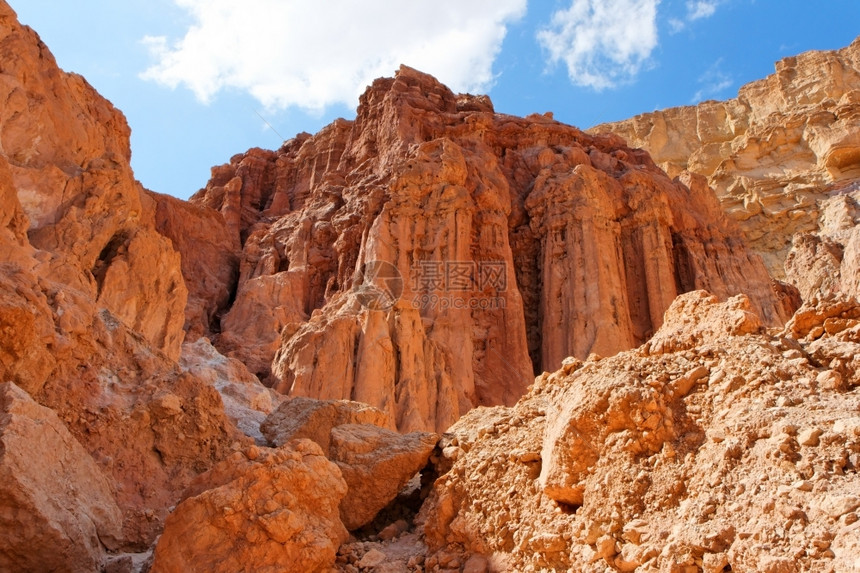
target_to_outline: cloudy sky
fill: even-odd
[[[83,74],[97,89],[125,113],[132,128],[133,168],[144,186],[185,198],[205,184],[211,167],[252,146],[274,148],[300,131],[314,132],[337,117],[353,118],[358,96],[375,77],[392,75],[401,62],[432,74],[458,92],[489,93],[498,112],[520,115],[553,111],[556,119],[584,128],[659,108],[733,97],[741,85],[772,73],[774,60],[812,49],[835,49],[849,44],[860,32],[860,0],[550,0],[194,0],[8,0],[22,21],[38,31],[64,69]]]

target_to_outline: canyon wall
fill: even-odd
[[[262,379],[283,393],[327,399],[346,398],[370,403],[387,413],[390,425],[403,430],[444,429],[475,405],[514,404],[536,373],[557,368],[566,356],[611,355],[644,342],[660,325],[663,313],[678,293],[704,287],[723,297],[744,291],[769,324],[778,324],[792,312],[776,296],[761,261],[746,248],[740,233],[724,216],[703,177],[688,175],[672,181],[643,152],[632,150],[612,135],[593,136],[544,116],[516,117],[495,113],[488,98],[455,94],[428,75],[403,66],[392,79],[377,79],[361,98],[355,121],[337,120],[315,135],[301,134],[275,151],[253,149],[212,170],[212,179],[190,202],[219,211],[241,252],[235,300],[212,333],[215,346],[243,362]]]
[[[214,169],[212,179],[190,203],[143,190],[130,169],[129,129],[122,115],[79,76],[62,72],[38,36],[0,4],[0,320],[0,532],[0,569],[139,572],[289,568],[306,571],[569,569],[844,571],[856,566],[860,440],[857,407],[860,307],[838,295],[858,288],[857,193],[844,186],[823,201],[817,234],[797,235],[787,267],[808,302],[778,331],[794,309],[789,288],[771,281],[701,175],[685,172],[670,180],[643,150],[630,149],[615,135],[590,135],[545,116],[519,118],[495,113],[487,97],[454,94],[431,77],[406,67],[367,88],[354,121],[338,120],[314,136],[302,133],[275,151],[251,150]],[[850,152],[828,164],[850,175]]]
[[[0,570],[94,570],[106,551],[145,549],[160,531],[162,522],[186,483],[248,439],[239,432],[225,414],[218,392],[207,382],[185,372],[176,364],[182,350],[187,294],[179,252],[155,227],[156,202],[135,180],[130,166],[129,129],[122,114],[79,76],[62,72],[34,31],[20,25],[8,4],[0,2],[0,131],[0,380],[4,385],[4,425],[0,458],[4,479],[0,491],[2,530],[20,532],[15,538],[5,538],[0,555]]]
[[[850,201],[849,213],[857,210],[857,193],[860,188],[860,38],[847,47],[836,51],[813,51],[778,61],[775,74],[741,87],[736,99],[668,109],[594,127],[592,133],[617,133],[631,146],[647,150],[657,164],[673,176],[685,170],[703,175],[716,192],[725,211],[739,223],[754,250],[762,255],[772,276],[799,284],[818,281],[798,276],[796,267],[787,274],[784,264],[796,235],[821,233],[834,242],[826,221],[831,202]]]

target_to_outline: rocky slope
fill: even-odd
[[[802,286],[807,281],[799,268],[783,269],[795,235],[822,232],[822,241],[834,243],[828,224],[828,212],[845,208],[852,226],[857,224],[857,204],[860,187],[860,37],[849,46],[837,51],[808,52],[776,63],[776,74],[741,87],[737,98],[722,102],[712,101],[640,115],[630,119],[593,128],[592,133],[612,132],[624,137],[629,145],[647,150],[658,164],[673,176],[685,170],[704,175],[717,194],[726,213],[739,222],[752,247],[763,256],[771,275],[777,278],[787,277]],[[856,283],[856,265],[844,269],[853,275],[852,282]],[[840,271],[841,258],[831,270]],[[836,238],[841,250],[846,244]],[[810,271],[823,278],[817,268]]]
[[[315,136],[301,135],[276,151],[252,150],[213,170],[213,179],[191,204],[151,193],[135,182],[129,163],[128,129],[122,114],[78,76],[59,71],[47,47],[0,4],[0,237],[0,570],[141,571],[521,570],[544,567],[686,570],[750,570],[760,561],[771,569],[851,570],[857,547],[857,365],[860,312],[855,301],[831,299],[804,307],[777,333],[794,309],[786,288],[776,289],[700,176],[684,174],[672,181],[641,151],[630,149],[614,136],[592,136],[543,116],[519,118],[495,114],[487,98],[454,94],[430,77],[407,68],[367,89],[354,122],[339,120]],[[836,209],[830,219],[833,241],[852,231]],[[847,239],[838,264],[857,259]],[[800,286],[820,295],[824,281]],[[290,397],[261,384],[258,375]]]
[[[721,304],[705,292],[682,294],[667,311],[663,327],[643,347],[601,360],[569,360],[561,370],[538,378],[527,396],[514,407],[472,410],[446,433],[439,467],[443,471],[420,515],[429,551],[426,570],[452,570],[446,564],[479,558],[496,571],[669,571],[846,572],[859,570],[860,448],[860,370],[860,305],[837,301],[801,309],[784,331],[767,333],[743,296]]]
[[[538,371],[556,369],[566,356],[610,355],[642,343],[660,326],[663,312],[678,293],[704,287],[723,297],[745,291],[768,324],[778,324],[791,314],[774,293],[760,260],[748,252],[737,229],[722,215],[704,179],[688,175],[672,181],[643,153],[629,149],[614,136],[592,136],[543,116],[519,118],[494,113],[488,98],[454,94],[431,77],[403,66],[394,78],[377,80],[362,96],[355,121],[338,120],[313,136],[301,134],[276,151],[253,149],[216,168],[208,185],[190,200],[221,212],[233,241],[242,245],[235,301],[222,316],[212,341],[223,353],[236,358],[281,392],[324,399],[356,399],[385,411],[390,425],[401,430],[442,430],[477,405],[514,404]],[[178,245],[186,260],[194,252]],[[198,276],[186,274],[191,285]]]
[[[4,531],[21,530],[0,552],[0,570],[47,570],[65,562],[69,570],[90,571],[106,551],[146,549],[161,529],[163,519],[188,481],[230,452],[233,445],[248,441],[226,417],[218,393],[210,384],[180,369],[176,362],[181,352],[187,292],[177,250],[155,227],[155,202],[134,179],[129,163],[128,128],[121,113],[99,95],[81,77],[60,71],[48,50],[33,31],[19,25],[10,7],[0,2],[0,125],[0,365],[0,380],[5,383],[3,444],[0,461],[5,476],[0,495]],[[36,477],[21,473],[29,462]],[[87,503],[99,516],[78,509]],[[34,428],[24,435],[14,428]]]

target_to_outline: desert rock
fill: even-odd
[[[212,339],[223,354],[240,359],[262,380],[288,395],[365,401],[387,414],[388,423],[402,431],[443,430],[475,405],[514,404],[536,372],[558,368],[565,356],[609,355],[641,344],[660,326],[663,313],[678,293],[704,287],[722,298],[744,292],[766,324],[777,325],[790,316],[777,300],[761,261],[747,250],[739,231],[722,213],[704,179],[690,176],[670,181],[643,152],[631,150],[614,136],[592,136],[543,116],[520,118],[499,114],[473,96],[455,95],[433,78],[404,66],[393,79],[377,79],[361,98],[355,121],[338,120],[315,135],[301,134],[276,151],[253,149],[212,170],[212,180],[191,201],[220,212],[242,249],[236,300],[220,321],[220,334]]]
[[[105,548],[116,549],[121,541],[122,515],[115,502],[111,486],[89,455],[69,432],[53,411],[38,404],[25,392],[12,383],[0,383],[0,528],[4,532],[0,541],[0,569],[8,571],[59,571],[86,572],[98,570],[105,557]]]
[[[193,343],[202,336],[211,336],[220,332],[220,320],[235,295],[239,262],[237,253],[239,249],[238,241],[228,231],[222,216],[215,211],[164,195],[148,192],[143,197],[143,201],[154,214],[156,230],[169,239],[173,247],[181,256],[181,272],[188,290],[188,298],[184,313],[184,328],[186,340]]]
[[[556,373],[542,375],[515,408],[474,409],[450,429],[439,479],[421,513],[431,561],[436,553],[464,558],[477,553],[516,571],[547,569],[586,571],[662,571],[688,567],[714,571],[739,570],[850,571],[860,538],[855,527],[860,449],[856,427],[857,392],[828,384],[830,361],[845,359],[844,350],[789,333],[767,334],[738,300],[721,303],[705,293],[694,292],[679,296],[653,340],[676,339],[676,344],[651,344],[601,360],[570,361]],[[821,302],[816,313],[818,317],[857,313],[857,303],[843,302],[832,308]],[[841,344],[856,344],[856,326],[834,335]]]
[[[4,2],[0,8],[0,53],[5,64],[0,78],[0,95],[6,103],[0,111],[0,136],[3,142],[3,161],[8,164],[11,182],[28,223],[27,234],[32,246],[63,258],[65,263],[78,267],[86,278],[80,284],[91,296],[170,357],[177,358],[184,335],[182,328],[187,291],[179,269],[179,259],[169,242],[155,231],[153,221],[141,201],[142,188],[134,179],[130,166],[129,130],[123,115],[78,75],[64,73],[33,31],[17,23],[14,12]],[[16,216],[18,226],[24,220]]]
[[[49,51],[0,0],[0,254],[0,473],[0,517],[9,547],[0,568],[135,571],[153,565],[154,571],[251,569],[420,571],[639,570],[848,571],[857,564],[860,323],[854,133],[853,46],[836,54],[804,56],[780,65],[781,75],[744,91],[752,105],[734,167],[726,161],[710,173],[662,172],[646,152],[628,147],[617,135],[588,134],[543,115],[521,118],[495,113],[488,97],[454,93],[431,77],[407,67],[367,88],[354,121],[338,120],[315,135],[300,134],[275,151],[252,149],[213,169],[211,180],[190,204],[146,191],[133,179],[126,119],[80,77],[59,71]],[[797,289],[772,281],[716,198],[737,168],[730,192],[769,209],[756,241],[768,258],[793,240],[786,277]],[[807,188],[824,189],[807,218]]]
[[[260,445],[266,445],[266,440],[260,430],[261,425],[272,412],[284,401],[285,397],[261,384],[242,362],[222,355],[213,347],[207,338],[203,337],[194,342],[184,342],[179,364],[184,370],[199,380],[213,387],[220,394],[226,416],[246,435],[251,437]]]
[[[152,573],[187,572],[231,572],[243,570],[264,571],[270,570],[319,572],[331,570],[338,547],[348,536],[338,516],[338,503],[347,490],[338,468],[326,459],[317,445],[307,440],[300,440],[276,451],[266,452],[254,451],[252,461],[238,453],[226,464],[213,470],[213,487],[180,503],[166,521],[164,533],[157,544]]]
[[[817,232],[797,234],[793,238],[791,248],[785,262],[785,270],[788,280],[797,286],[804,300],[836,294],[843,294],[860,299],[860,188],[855,184],[855,190],[842,192],[819,202],[822,211]]]
[[[339,426],[347,424],[367,424],[385,427],[387,420],[383,412],[366,404],[344,400],[319,400],[301,397],[293,397],[286,400],[264,420],[260,430],[272,446],[280,446],[294,439],[305,438],[316,442],[322,449],[325,455],[329,455],[332,430]]]
[[[340,468],[349,490],[341,505],[341,519],[348,530],[356,529],[370,522],[426,464],[438,441],[438,436],[431,433],[415,432],[403,435],[387,429],[372,425],[344,424],[332,429],[329,458]]]
[[[425,466],[438,441],[437,434],[422,432],[399,434],[385,427],[389,420],[382,411],[359,402],[340,400],[324,401],[301,397],[294,397],[288,399],[263,422],[261,431],[272,445],[279,446],[296,439],[310,439],[319,445],[325,455],[339,467],[349,489],[341,504],[341,520],[350,531],[369,523],[404,487]]]
[[[643,114],[627,120],[598,126],[589,131],[597,133],[613,132],[625,138],[629,145],[647,150],[658,164],[672,176],[687,170],[707,177],[727,213],[740,224],[752,247],[763,256],[772,277],[785,278],[783,264],[792,244],[792,236],[801,233],[817,233],[823,225],[827,201],[847,192],[856,192],[860,172],[860,44],[860,38],[842,50],[809,52],[778,61],[774,75],[741,87],[737,98],[722,102],[713,101]]]
[[[6,103],[0,111],[0,202],[0,251],[3,255],[0,289],[0,377],[15,383],[38,403],[52,409],[106,479],[122,516],[121,550],[144,550],[160,532],[164,518],[188,482],[246,441],[226,416],[217,390],[179,367],[187,293],[177,249],[156,228],[157,203],[136,182],[130,167],[129,130],[124,117],[79,76],[62,72],[35,32],[16,23],[14,11],[0,1],[0,54],[5,62],[0,76],[0,92]]]

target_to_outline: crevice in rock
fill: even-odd
[[[106,273],[112,262],[120,253],[124,251],[129,240],[129,236],[127,231],[123,230],[118,232],[109,240],[100,253],[91,271],[92,274],[97,284],[97,290],[99,297],[101,294]]]

